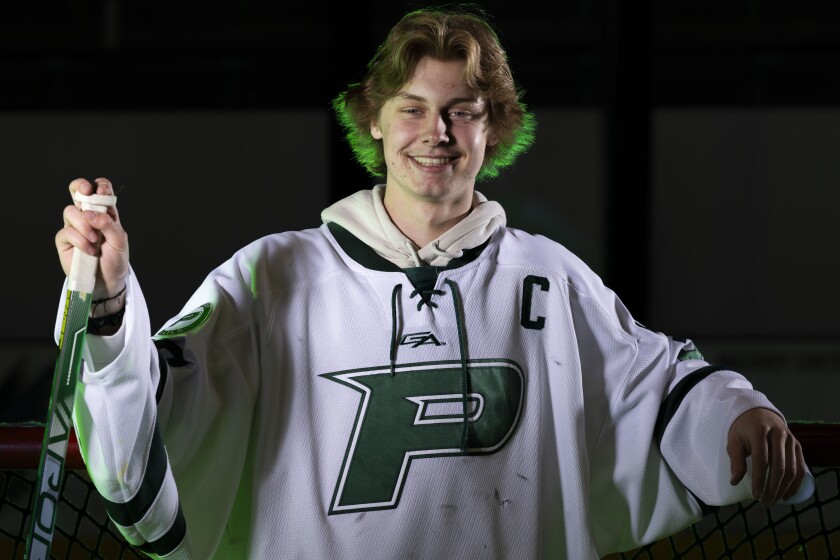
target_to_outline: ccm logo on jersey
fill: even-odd
[[[425,332],[406,334],[401,337],[399,345],[409,345],[413,348],[416,348],[422,345],[431,344],[438,346],[444,345],[447,343],[439,341],[431,331]]]

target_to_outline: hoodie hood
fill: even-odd
[[[465,249],[470,249],[482,244],[499,228],[506,224],[506,217],[503,207],[497,202],[489,200],[482,194],[474,190],[473,209],[464,219],[427,245],[419,248],[397,228],[391,220],[383,201],[385,186],[380,184],[370,189],[361,190],[337,202],[322,211],[321,218],[324,223],[336,223],[370,247],[379,255],[402,269],[426,265],[446,266],[451,259],[460,257]]]

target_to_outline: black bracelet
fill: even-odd
[[[99,300],[94,300],[90,303],[95,304],[104,303],[104,302],[119,298],[125,291],[127,286],[128,285],[124,285],[124,287],[115,295],[110,297],[98,299]]]
[[[94,313],[99,305],[103,305],[102,311],[107,312],[106,302],[117,300],[117,305],[122,305],[121,297],[125,292],[127,288],[127,284],[126,283],[120,292],[113,296],[92,301],[91,313]]]
[[[96,335],[100,334],[102,328],[106,326],[114,326],[118,327],[121,325],[125,311],[125,306],[121,310],[113,314],[96,317],[89,317],[88,320],[87,333]]]

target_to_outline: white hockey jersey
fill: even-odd
[[[88,470],[112,517],[128,539],[156,558],[336,559],[545,558],[594,559],[669,535],[699,519],[705,508],[750,499],[749,478],[731,487],[725,445],[729,426],[738,415],[753,407],[776,408],[741,375],[706,364],[692,344],[639,326],[619,300],[586,265],[555,241],[502,226],[485,242],[442,267],[396,268],[335,223],[313,229],[269,235],[243,248],[207,277],[179,314],[152,338],[143,294],[133,270],[128,288],[122,352],[104,367],[86,367],[78,391],[75,423]]]

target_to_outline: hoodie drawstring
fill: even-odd
[[[448,252],[440,248],[440,242],[435,240],[432,245],[432,249],[435,254],[440,257],[451,259],[459,258],[463,255],[464,251],[463,250],[459,250],[455,252]]]
[[[397,319],[398,309],[398,305],[397,305],[402,286],[401,284],[398,284],[393,287],[391,302],[392,312],[392,329],[390,355],[390,372],[391,376],[395,375],[395,366],[397,349],[399,342],[399,331]]]
[[[461,451],[468,452],[469,436],[469,418],[470,414],[469,405],[470,384],[469,379],[467,344],[465,328],[465,321],[462,300],[457,283],[447,278],[444,283],[449,286],[452,296],[455,313],[460,357],[461,381],[463,416],[463,428],[461,440]],[[390,353],[390,376],[395,375],[396,361],[400,330],[398,319],[398,303],[402,288],[402,284],[398,284],[393,287],[391,300],[392,314],[392,321]],[[441,290],[415,290],[411,293],[410,299],[419,294],[422,298],[418,304],[418,311],[424,303],[433,308],[438,307],[436,303],[430,301],[431,295],[442,295],[446,293]]]
[[[456,318],[456,322],[460,352],[462,387],[463,419],[463,428],[461,446],[461,450],[465,452],[468,450],[469,428],[469,394],[470,390],[469,379],[466,335],[464,327],[464,318],[462,302],[457,283],[447,278],[444,282],[449,286],[452,295]]]
[[[414,261],[414,265],[417,267],[423,266],[423,263],[419,256],[418,252],[413,243],[409,240],[405,240],[405,246]]]

